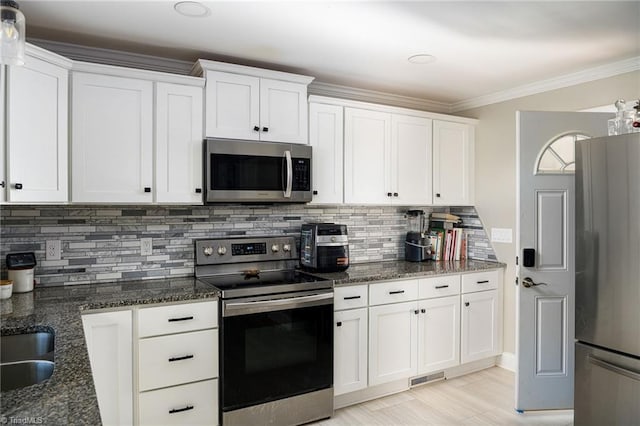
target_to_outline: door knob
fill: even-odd
[[[524,277],[522,283],[525,288],[536,287],[534,286],[544,285],[548,285],[545,283],[541,283],[543,282],[537,283],[536,283],[529,277]]]

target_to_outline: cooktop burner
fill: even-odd
[[[246,238],[199,240],[195,243],[196,277],[220,290],[222,299],[274,294],[332,288],[333,281],[323,279],[295,269],[298,263],[297,251],[294,237],[252,237]]]

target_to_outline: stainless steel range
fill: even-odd
[[[195,244],[196,277],[221,290],[220,311],[220,421],[223,426],[268,424],[273,425],[296,425],[330,417],[333,413],[333,283],[295,269],[298,263],[297,250],[294,237],[274,237],[197,240]]]

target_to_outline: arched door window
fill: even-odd
[[[569,133],[558,136],[547,143],[543,148],[538,156],[535,169],[534,174],[538,175],[543,174],[575,174],[575,143],[580,140],[589,139],[590,136],[578,133]]]

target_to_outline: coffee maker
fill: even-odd
[[[406,212],[405,217],[407,220],[408,231],[405,240],[405,261],[419,262],[431,259],[431,248],[429,244],[429,239],[427,233],[427,222],[425,218],[425,212],[421,210],[410,210]]]

